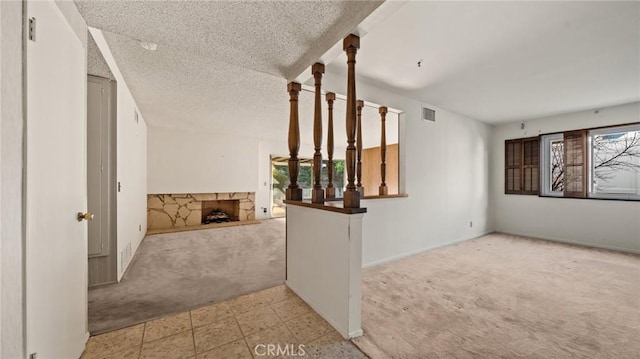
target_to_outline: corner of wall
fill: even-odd
[[[640,218],[640,203],[635,201],[597,200],[561,198],[547,198],[535,196],[515,195],[504,194],[504,140],[529,137],[541,134],[624,124],[637,121],[640,116],[640,101],[626,104],[601,108],[597,111],[589,110],[557,115],[525,121],[525,129],[521,128],[520,121],[496,125],[493,130],[491,165],[493,229],[502,232],[597,247],[637,253],[640,249],[640,229],[638,218]]]

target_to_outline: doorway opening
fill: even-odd
[[[288,157],[276,156],[271,156],[272,174],[271,203],[271,218],[278,218],[283,217],[286,215],[284,202],[286,194],[286,189],[289,185],[289,180]],[[303,199],[311,199],[311,195],[313,184],[313,158],[300,158],[300,169],[298,177],[298,183],[302,189],[303,193]],[[333,159],[333,185],[336,190],[336,198],[342,198],[343,193],[346,180],[345,165],[345,161],[340,159],[339,160]],[[328,161],[323,159],[321,171],[321,183],[323,188],[326,188],[328,181]]]
[[[116,214],[116,120],[115,113],[116,85],[115,81],[105,78],[89,75],[87,89],[87,181],[88,209],[93,215],[93,219],[88,224],[88,286],[92,287],[117,282]]]

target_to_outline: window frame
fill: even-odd
[[[540,196],[547,197],[564,197],[564,191],[551,191],[551,176],[552,174],[550,170],[551,160],[550,162],[551,154],[551,143],[560,140],[564,141],[564,137],[563,133],[556,133],[554,134],[540,135],[540,141],[541,145],[540,152],[540,156],[541,160],[539,161],[540,167],[540,177],[541,181],[540,188]]]
[[[530,195],[540,195],[540,156],[539,152],[540,146],[540,139],[538,135],[533,137],[505,140],[504,152],[505,156],[504,161],[504,194]],[[531,151],[531,154],[537,154],[537,161],[533,161],[533,158],[530,159],[537,164],[526,164],[526,153],[525,155],[526,143],[535,142],[537,149]],[[511,170],[519,170],[519,190],[509,189],[509,180],[508,171]],[[509,165],[508,161],[509,157],[508,145],[517,145],[519,148],[519,153],[518,164]],[[537,190],[527,189],[525,176],[526,178],[527,169],[533,171],[533,169],[537,169],[537,178],[529,183],[534,184],[532,183],[537,183]]]
[[[596,199],[607,199],[633,201],[640,201],[640,194],[630,194],[622,193],[618,194],[614,193],[594,193],[594,180],[593,178],[595,170],[595,162],[593,144],[593,137],[600,135],[615,134],[625,132],[640,131],[640,123],[634,123],[630,124],[600,128],[589,129],[587,134],[588,146],[587,145],[589,162],[587,180],[588,182],[587,190],[588,192],[586,197]]]
[[[564,154],[563,164],[564,168],[564,197],[579,198],[587,198],[589,193],[588,190],[589,165],[589,153],[588,130],[575,130],[573,131],[565,131],[563,134],[563,141],[565,142],[563,146]],[[567,168],[569,166],[574,168],[579,167],[578,176],[583,180],[574,182],[579,183],[579,188],[573,191],[569,190],[570,184],[567,180],[569,177],[570,172]],[[577,161],[575,155],[570,162],[568,154],[570,147],[567,143],[568,139],[572,141],[574,148],[579,147],[581,151],[580,157],[582,161]],[[570,171],[574,173],[577,171]]]
[[[522,184],[521,186],[522,176],[522,160],[521,162],[522,154],[522,139],[517,139],[513,140],[505,140],[505,144],[504,151],[505,155],[504,166],[504,194],[521,194],[522,190]],[[508,174],[509,170],[517,170],[521,173],[518,177],[520,178],[520,184],[517,190],[513,189],[509,190],[509,178]],[[510,158],[509,151],[509,145],[516,145],[516,144],[520,147],[518,164],[509,164],[508,159]],[[515,163],[515,158],[511,161]]]
[[[539,162],[540,168],[540,192],[539,197],[550,198],[564,198],[585,199],[602,200],[625,201],[631,201],[636,202],[640,201],[640,195],[596,194],[594,196],[592,188],[593,184],[592,178],[593,174],[593,165],[592,134],[596,134],[617,133],[624,132],[624,129],[636,129],[640,128],[640,122],[633,122],[613,125],[595,127],[576,130],[572,130],[540,134],[540,158]],[[564,140],[565,134],[578,132],[582,131],[586,132],[586,139],[587,143],[586,148],[586,173],[585,180],[586,192],[584,196],[567,196],[563,193],[559,195],[546,190],[548,183],[543,182],[549,171],[548,153],[543,152],[548,145],[544,143],[545,138],[552,138],[549,136],[556,136],[555,139],[561,138]]]

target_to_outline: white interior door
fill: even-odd
[[[37,353],[37,359],[58,358],[79,358],[86,342],[87,324],[87,224],[76,220],[76,212],[85,212],[87,207],[86,156],[86,51],[83,43],[75,34],[53,1],[27,1],[26,17],[36,19],[36,41],[26,40],[27,111],[26,164],[26,317],[27,353]]]

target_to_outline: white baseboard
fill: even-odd
[[[496,231],[496,233],[500,233],[510,235],[533,238],[534,239],[540,239],[557,242],[576,245],[587,247],[602,249],[620,252],[635,254],[640,254],[640,249],[636,250],[627,248],[623,248],[601,244],[588,242],[578,241],[545,236],[535,234],[527,233],[523,233],[512,231],[508,232],[504,231]]]
[[[422,248],[414,251],[402,253],[402,254],[394,256],[379,260],[369,263],[363,265],[363,269],[373,267],[395,261],[412,256],[436,249],[467,241],[479,238],[495,231],[488,231],[479,235],[470,238],[458,239],[443,243],[432,246]]]

